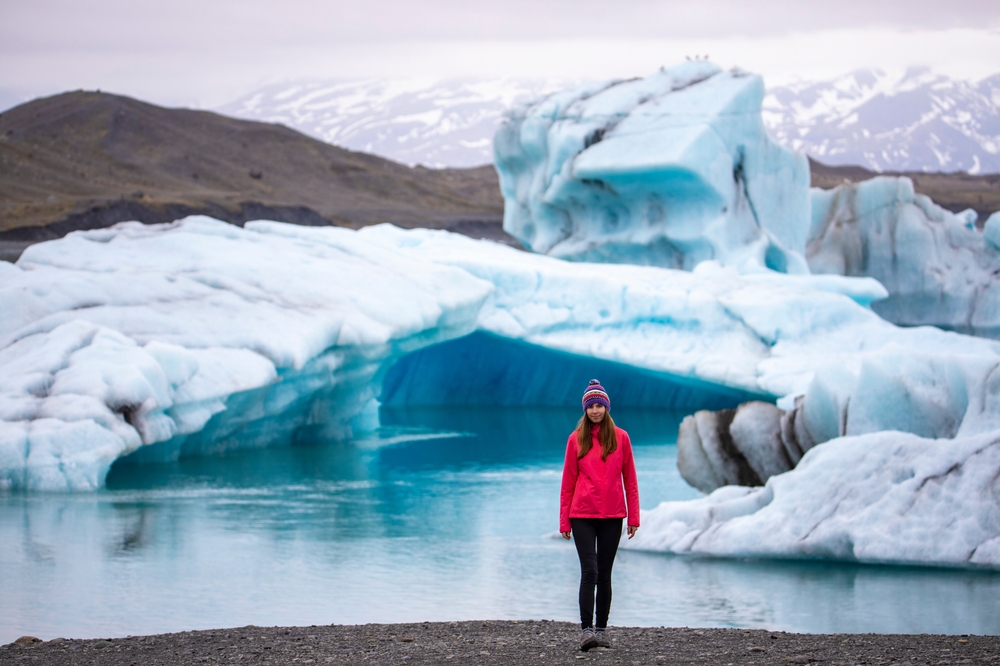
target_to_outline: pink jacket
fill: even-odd
[[[568,437],[562,481],[560,508],[560,532],[571,532],[570,518],[628,518],[627,525],[638,527],[640,517],[638,487],[631,443],[627,432],[616,426],[617,448],[605,460],[601,460],[601,446],[597,439],[597,426],[592,426],[593,443],[590,450],[583,458],[578,459],[578,446],[575,432]]]

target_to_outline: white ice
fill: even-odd
[[[494,145],[496,165],[505,202],[504,229],[534,251],[568,259],[689,269],[708,259],[750,273],[766,267],[784,273],[815,273],[874,277],[886,287],[889,297],[873,306],[877,313],[900,326],[931,325],[1000,339],[1000,292],[993,277],[1000,268],[1000,220],[989,223],[983,233],[975,230],[976,211],[948,212],[914,191],[909,178],[878,178],[829,190],[810,189],[807,161],[774,143],[766,133],[761,117],[762,79],[739,71],[725,72],[705,61],[692,61],[640,79],[585,84],[562,91],[511,112],[496,134]]]
[[[378,396],[382,374],[407,353],[476,331],[589,359],[601,359],[663,377],[743,390],[766,399],[805,397],[810,430],[826,439],[896,429],[939,440],[941,448],[1000,428],[1000,344],[929,328],[900,329],[879,318],[866,305],[886,294],[873,279],[765,273],[742,275],[734,268],[706,261],[690,272],[645,266],[567,262],[445,232],[378,226],[357,231],[252,221],[243,229],[205,218],[190,218],[170,225],[150,226],[128,223],[32,246],[15,266],[0,263],[0,478],[5,487],[44,490],[99,488],[113,460],[130,453],[160,458],[271,444],[306,424],[325,427],[342,437]]]
[[[942,331],[933,327],[899,328],[880,319],[866,305],[886,295],[875,280],[822,275],[787,275],[774,272],[740,275],[736,269],[705,261],[692,272],[622,264],[585,264],[525,253],[491,243],[471,241],[458,235],[422,230],[403,232],[386,224],[361,230],[359,234],[435,263],[457,267],[496,286],[479,314],[476,328],[544,347],[775,397],[790,407],[797,396],[804,396],[810,429],[819,443],[842,435],[897,429],[935,438],[1000,429],[1000,343]]]
[[[767,136],[760,113],[764,90],[762,78],[735,70],[726,73],[707,61],[690,61],[641,79],[581,85],[549,96],[529,106],[513,111],[497,132],[494,142],[495,161],[505,202],[504,229],[534,251],[568,259],[646,264],[688,269],[710,258],[748,271],[768,267],[784,272],[807,272],[804,257],[809,209],[809,174],[806,159],[779,146]]]
[[[0,486],[52,490],[100,487],[112,461],[144,445],[171,440],[176,447],[162,456],[265,444],[283,430],[318,421],[335,431],[346,432],[351,420],[378,389],[373,380],[385,358],[472,331],[477,313],[493,286],[456,269],[421,262],[364,241],[355,232],[332,228],[305,242],[286,225],[257,222],[249,231],[207,218],[190,218],[170,225],[151,226],[129,223],[28,247],[15,267],[2,262],[0,345]]]
[[[643,514],[643,526],[632,541],[623,541],[624,548],[717,556],[815,558],[881,563],[1000,567],[1000,432],[942,440],[921,438],[911,434],[890,431],[836,439],[808,451],[794,470],[771,478],[764,487],[725,486],[704,498],[686,502],[666,502]]]
[[[888,290],[889,298],[873,306],[876,312],[890,321],[902,325],[932,325],[1000,338],[1000,292],[995,277],[1000,268],[1000,216],[993,214],[982,233],[975,228],[976,213],[970,210],[955,214],[935,205],[927,196],[915,194],[912,181],[904,177],[878,177],[857,184],[847,183],[832,190],[812,190],[812,227],[810,231],[807,258],[811,272],[876,278]]]

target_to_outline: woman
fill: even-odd
[[[639,499],[635,468],[629,436],[625,431],[615,426],[610,414],[610,398],[597,379],[591,381],[583,397],[584,415],[568,439],[562,481],[560,509],[560,530],[564,539],[574,538],[581,565],[581,580],[579,594],[582,630],[581,649],[587,651],[594,647],[610,647],[607,626],[612,596],[611,573],[622,531],[622,519],[627,516],[628,539],[632,539],[639,526]],[[596,632],[594,628],[595,586],[596,590]]]

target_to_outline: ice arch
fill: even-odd
[[[597,376],[609,391],[615,407],[640,407],[664,410],[715,410],[732,408],[751,400],[774,400],[773,396],[617,363],[554,350],[481,331],[416,350],[387,363],[382,373],[372,370],[376,384],[370,390],[366,382],[340,382],[316,390],[314,385],[324,380],[307,371],[274,384],[228,396],[225,409],[215,415],[197,432],[142,446],[114,462],[117,467],[225,452],[229,450],[293,444],[304,427],[315,435],[317,411],[323,413],[324,427],[334,437],[377,425],[374,419],[354,418],[378,390],[378,374],[382,374],[380,402],[383,407],[504,405],[575,408],[589,379]]]
[[[774,400],[771,396],[605,360],[581,356],[505,338],[481,331],[418,350],[402,357],[388,369],[382,383],[381,404],[388,407],[416,405],[486,405],[575,406],[590,378],[598,377],[609,392],[614,406],[671,409],[721,409],[733,407],[749,400]]]

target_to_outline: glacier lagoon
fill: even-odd
[[[115,464],[102,491],[70,494],[18,493],[0,495],[0,633],[0,643],[27,633],[40,636],[120,636],[227,626],[523,618],[574,620],[578,566],[572,545],[554,537],[563,439],[578,415],[569,408],[383,408],[378,431],[365,437],[337,441],[307,434],[298,445],[182,459],[171,463]],[[806,632],[887,632],[1000,633],[1000,572],[800,561],[732,560],[622,550],[615,567],[614,625],[755,627]],[[620,409],[616,415],[635,441],[643,506],[699,496],[677,474],[675,437],[683,412]]]
[[[900,329],[872,312],[895,302],[945,305],[928,322],[954,329],[975,310],[970,330],[992,331],[998,309],[975,285],[997,262],[995,222],[981,234],[890,179],[868,188],[843,188],[825,209],[808,190],[803,161],[770,143],[759,125],[760,79],[699,64],[571,95],[565,112],[543,103],[497,146],[512,232],[549,258],[443,233],[378,226],[361,230],[307,229],[260,220],[237,228],[203,217],[148,227],[130,222],[31,247],[16,265],[0,264],[0,496],[24,559],[9,562],[20,609],[45,596],[30,585],[53,575],[25,562],[71,562],[59,591],[101,601],[72,617],[101,617],[106,628],[146,617],[183,617],[184,627],[249,622],[261,606],[280,622],[308,623],[300,608],[321,609],[334,621],[397,619],[532,615],[531,608],[512,608],[510,579],[532,586],[526,602],[558,617],[567,571],[541,517],[550,442],[565,439],[566,422],[534,417],[531,437],[483,412],[435,411],[442,405],[489,405],[501,416],[528,406],[573,404],[588,377],[599,375],[622,405],[701,411],[681,425],[677,449],[668,442],[678,423],[651,427],[660,459],[671,471],[644,494],[644,528],[621,556],[642,574],[641,609],[623,623],[732,623],[804,630],[991,631],[1000,540],[1000,344],[927,327]],[[910,261],[887,278],[855,260],[873,252]],[[143,587],[160,594],[121,616],[116,592]],[[689,200],[674,200],[660,187],[663,175],[699,182]],[[640,135],[676,150],[653,151],[634,164],[622,160]],[[934,294],[953,281],[977,297],[944,302]],[[701,498],[679,482],[675,469],[710,496]],[[936,268],[921,259],[929,248],[944,253]],[[862,566],[850,562],[910,564],[910,569]],[[189,598],[206,608],[204,617],[186,609]],[[105,534],[98,549],[83,534]],[[524,515],[503,511],[525,502]]]

